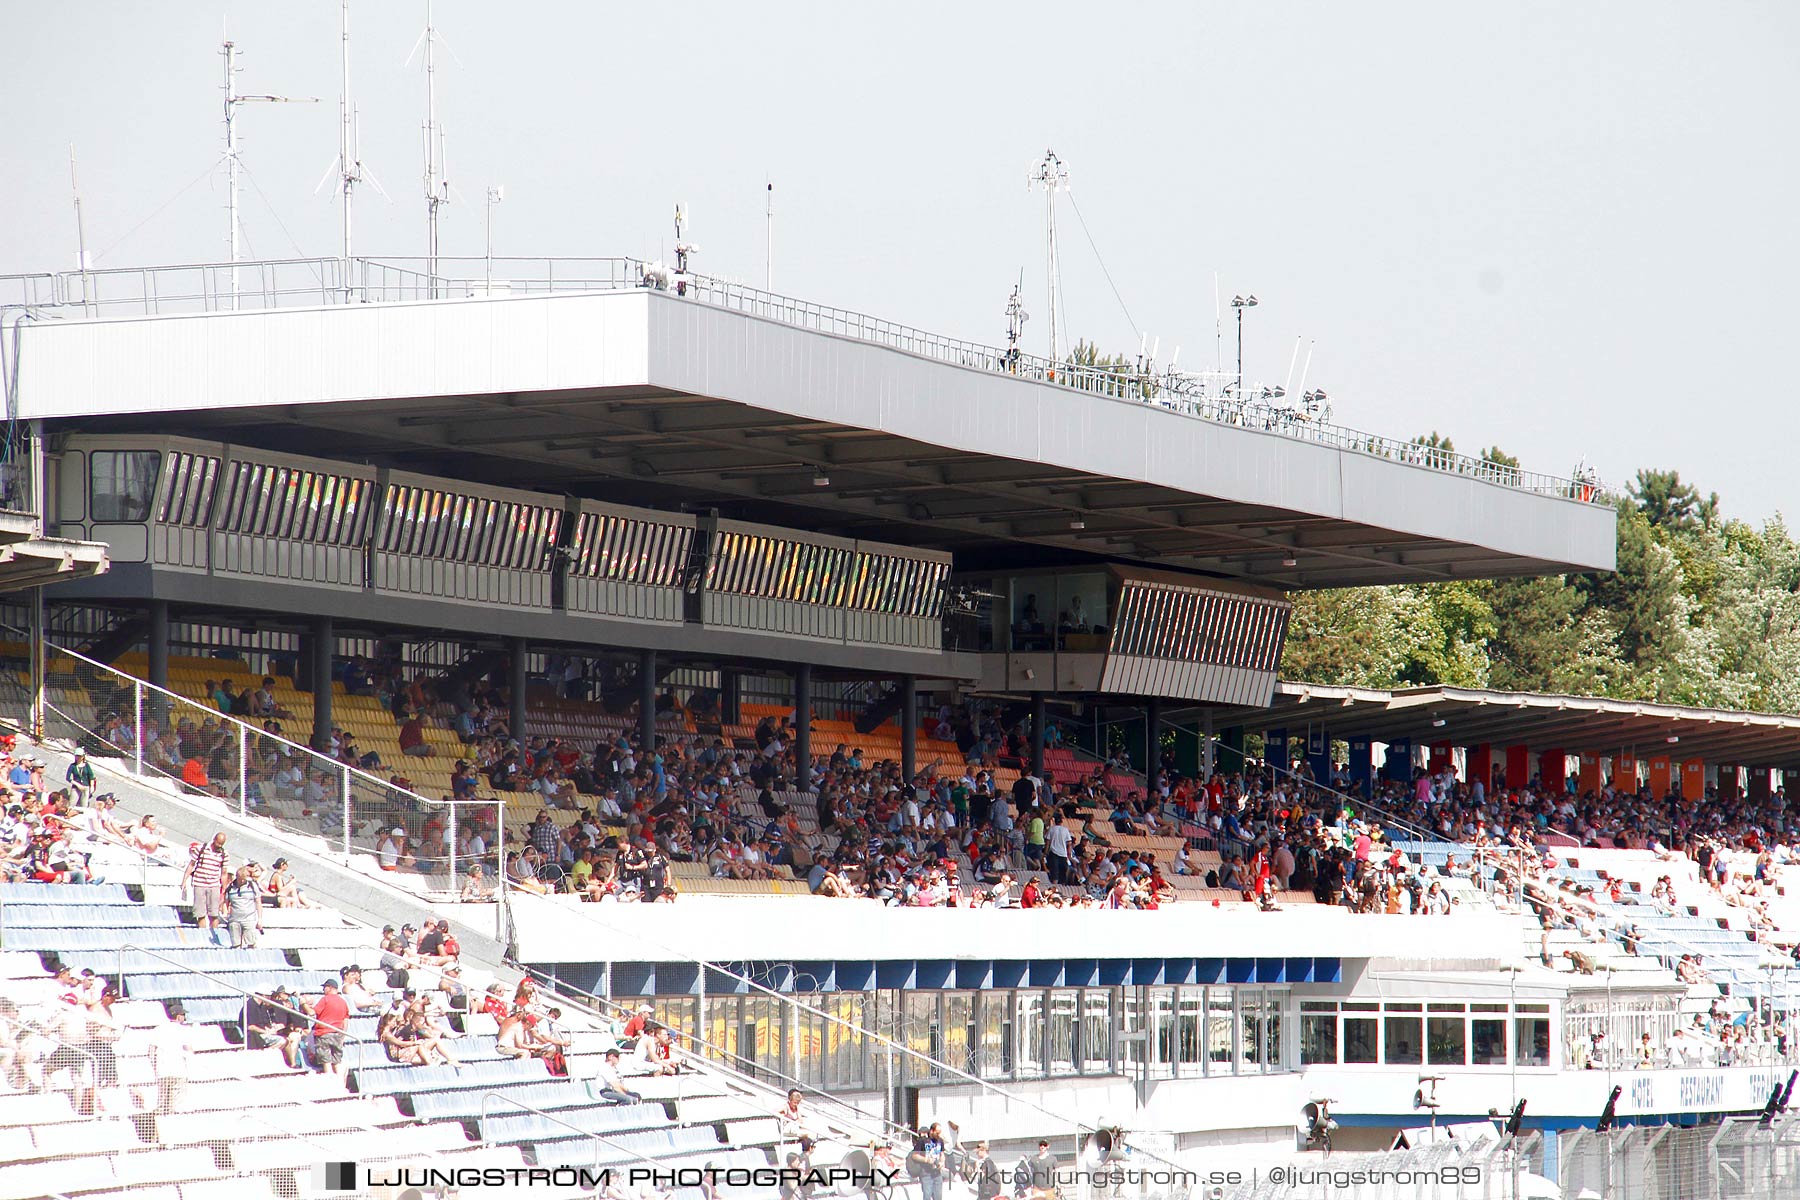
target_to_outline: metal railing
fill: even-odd
[[[110,760],[129,776],[162,778],[189,795],[205,795],[235,808],[239,818],[259,817],[287,831],[315,839],[349,863],[358,856],[382,857],[381,844],[390,829],[404,829],[403,844],[417,846],[428,871],[381,870],[380,877],[419,897],[458,896],[468,862],[458,856],[459,833],[468,830],[471,810],[492,826],[493,841],[480,856],[484,871],[498,875],[505,848],[505,799],[497,797],[468,800],[434,800],[302,744],[62,647],[46,644],[46,694],[43,703],[47,735],[69,739],[100,763]],[[145,747],[152,738],[172,737],[184,723],[203,735],[208,724],[223,732],[212,749],[230,764],[222,779],[159,767]],[[277,782],[283,770],[299,770],[302,780],[284,795]],[[442,839],[442,851],[427,853],[426,828],[436,824]],[[76,696],[69,705],[50,697],[59,691]],[[28,643],[26,633],[0,628]],[[7,698],[0,693],[0,713]]]
[[[631,257],[439,257],[434,271],[426,258],[309,258],[144,267],[0,276],[0,308],[21,307],[40,317],[157,315],[359,303],[395,303],[519,294],[605,292],[653,287],[701,303],[800,328],[889,347],[951,365],[1021,378],[1132,402],[1151,404],[1214,423],[1232,425],[1492,483],[1515,490],[1597,504],[1613,504],[1616,495],[1589,473],[1570,478],[1534,472],[1410,440],[1381,436],[1330,423],[1319,414],[1269,401],[1284,398],[1278,388],[1245,387],[1240,377],[1223,372],[1189,373],[1140,365],[1095,365],[1047,358],[933,333],[857,311],[795,298],[704,275],[682,275]]]
[[[699,1056],[747,1087],[767,1090],[755,1075],[762,1074],[774,1079],[787,1089],[798,1089],[810,1100],[822,1102],[844,1116],[825,1119],[843,1133],[869,1135],[871,1124],[890,1140],[911,1136],[911,1130],[880,1115],[866,1112],[840,1097],[766,1064],[748,1059],[695,1033],[679,1031],[681,1040],[706,1052]],[[573,986],[528,964],[514,963],[515,967],[560,997],[564,1003],[592,1019],[610,1021],[632,1015],[627,1008],[608,998]]]
[[[593,1141],[593,1171],[596,1197],[600,1197],[608,1182],[608,1176],[601,1164],[601,1146],[607,1146],[624,1156],[627,1161],[634,1161],[658,1170],[659,1164],[640,1152],[632,1150],[600,1132],[583,1128],[554,1114],[499,1092],[487,1091],[482,1094],[478,1127],[481,1145],[485,1147],[494,1145],[487,1128],[492,1102],[507,1104],[545,1119],[570,1130],[578,1136]]]
[[[897,1057],[923,1066],[942,1084],[971,1084],[985,1097],[993,1099],[1009,1110],[1034,1112],[1049,1121],[1054,1128],[1071,1131],[1076,1161],[1082,1156],[1088,1138],[1107,1130],[1055,1109],[1022,1092],[1006,1088],[910,1046],[875,1029],[864,1026],[771,987],[722,963],[703,958],[587,912],[582,905],[571,905],[564,911],[577,919],[603,926],[608,935],[627,937],[653,953],[644,955],[646,959],[687,962],[699,967],[702,981],[710,974],[732,980],[749,994],[767,997],[797,1015],[807,1015],[859,1035],[869,1044],[885,1052],[891,1061]],[[1181,1164],[1134,1144],[1133,1149],[1146,1160],[1178,1171]],[[883,1088],[891,1098],[894,1089],[891,1083]],[[883,1118],[883,1125],[898,1127],[895,1123]]]

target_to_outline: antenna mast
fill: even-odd
[[[676,272],[676,294],[683,296],[687,294],[689,279],[689,271],[688,262],[690,254],[698,254],[700,247],[685,240],[685,230],[687,222],[686,210],[682,204],[677,203],[674,211]]]
[[[349,16],[351,0],[341,0],[341,70],[342,86],[340,98],[340,143],[339,158],[342,212],[342,251],[345,297],[349,299],[351,288],[350,264],[352,248],[353,192],[363,175],[356,141],[351,92]]]
[[[238,95],[235,89],[235,76],[237,72],[235,43],[227,39],[222,44],[221,54],[224,61],[224,89],[225,156],[228,178],[228,223],[227,242],[231,267],[231,305],[234,310],[238,307],[239,287],[238,264],[241,258],[240,191],[240,159],[236,125],[237,107],[246,103],[317,103],[317,97],[294,98],[270,95]]]
[[[1051,149],[1045,155],[1029,178],[1029,185],[1042,187],[1046,194],[1046,216],[1048,308],[1049,357],[1053,363],[1058,360],[1058,340],[1056,314],[1056,303],[1059,284],[1058,271],[1055,201],[1057,192],[1068,188],[1068,171]]]
[[[1028,315],[1024,308],[1022,297],[1023,273],[1021,268],[1019,280],[1015,285],[1005,310],[1008,321],[1006,362],[1008,371],[1017,375],[1021,356],[1019,344]]]
[[[90,265],[85,239],[85,227],[77,175],[75,146],[71,143],[69,147],[69,156],[72,197],[77,228],[78,246],[78,269],[81,274],[83,285],[83,295],[82,299],[84,315],[88,312],[90,291],[88,274]]]
[[[773,225],[773,184],[769,181],[766,186],[766,246],[765,291],[772,292]]]
[[[428,210],[428,273],[431,296],[437,296],[439,247],[439,209],[450,201],[450,186],[444,175],[443,131],[437,120],[435,85],[435,44],[437,37],[432,21],[432,0],[426,0],[426,25],[423,36],[424,60],[427,88],[427,113],[424,131],[425,175],[424,184]]]

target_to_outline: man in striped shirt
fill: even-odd
[[[222,917],[227,858],[225,850],[226,834],[222,831],[215,834],[210,843],[196,845],[191,852],[182,879],[183,889],[190,889],[191,911],[199,928],[207,931],[214,944],[220,944],[219,927]]]

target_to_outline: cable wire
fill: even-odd
[[[1142,333],[1141,328],[1132,316],[1100,253],[1071,190],[1069,196],[1070,204],[1108,283],[1134,333]]]
[[[108,246],[93,256],[93,262],[97,263],[106,258],[115,250],[161,214],[171,205],[214,171],[223,159],[213,161],[186,185],[156,208],[153,212]]]

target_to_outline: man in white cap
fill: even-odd
[[[378,844],[376,849],[380,868],[385,871],[394,871],[399,869],[405,857],[405,829],[394,826]]]
[[[73,801],[78,805],[87,806],[96,789],[96,774],[87,757],[85,748],[78,748],[66,772],[66,781]]]

